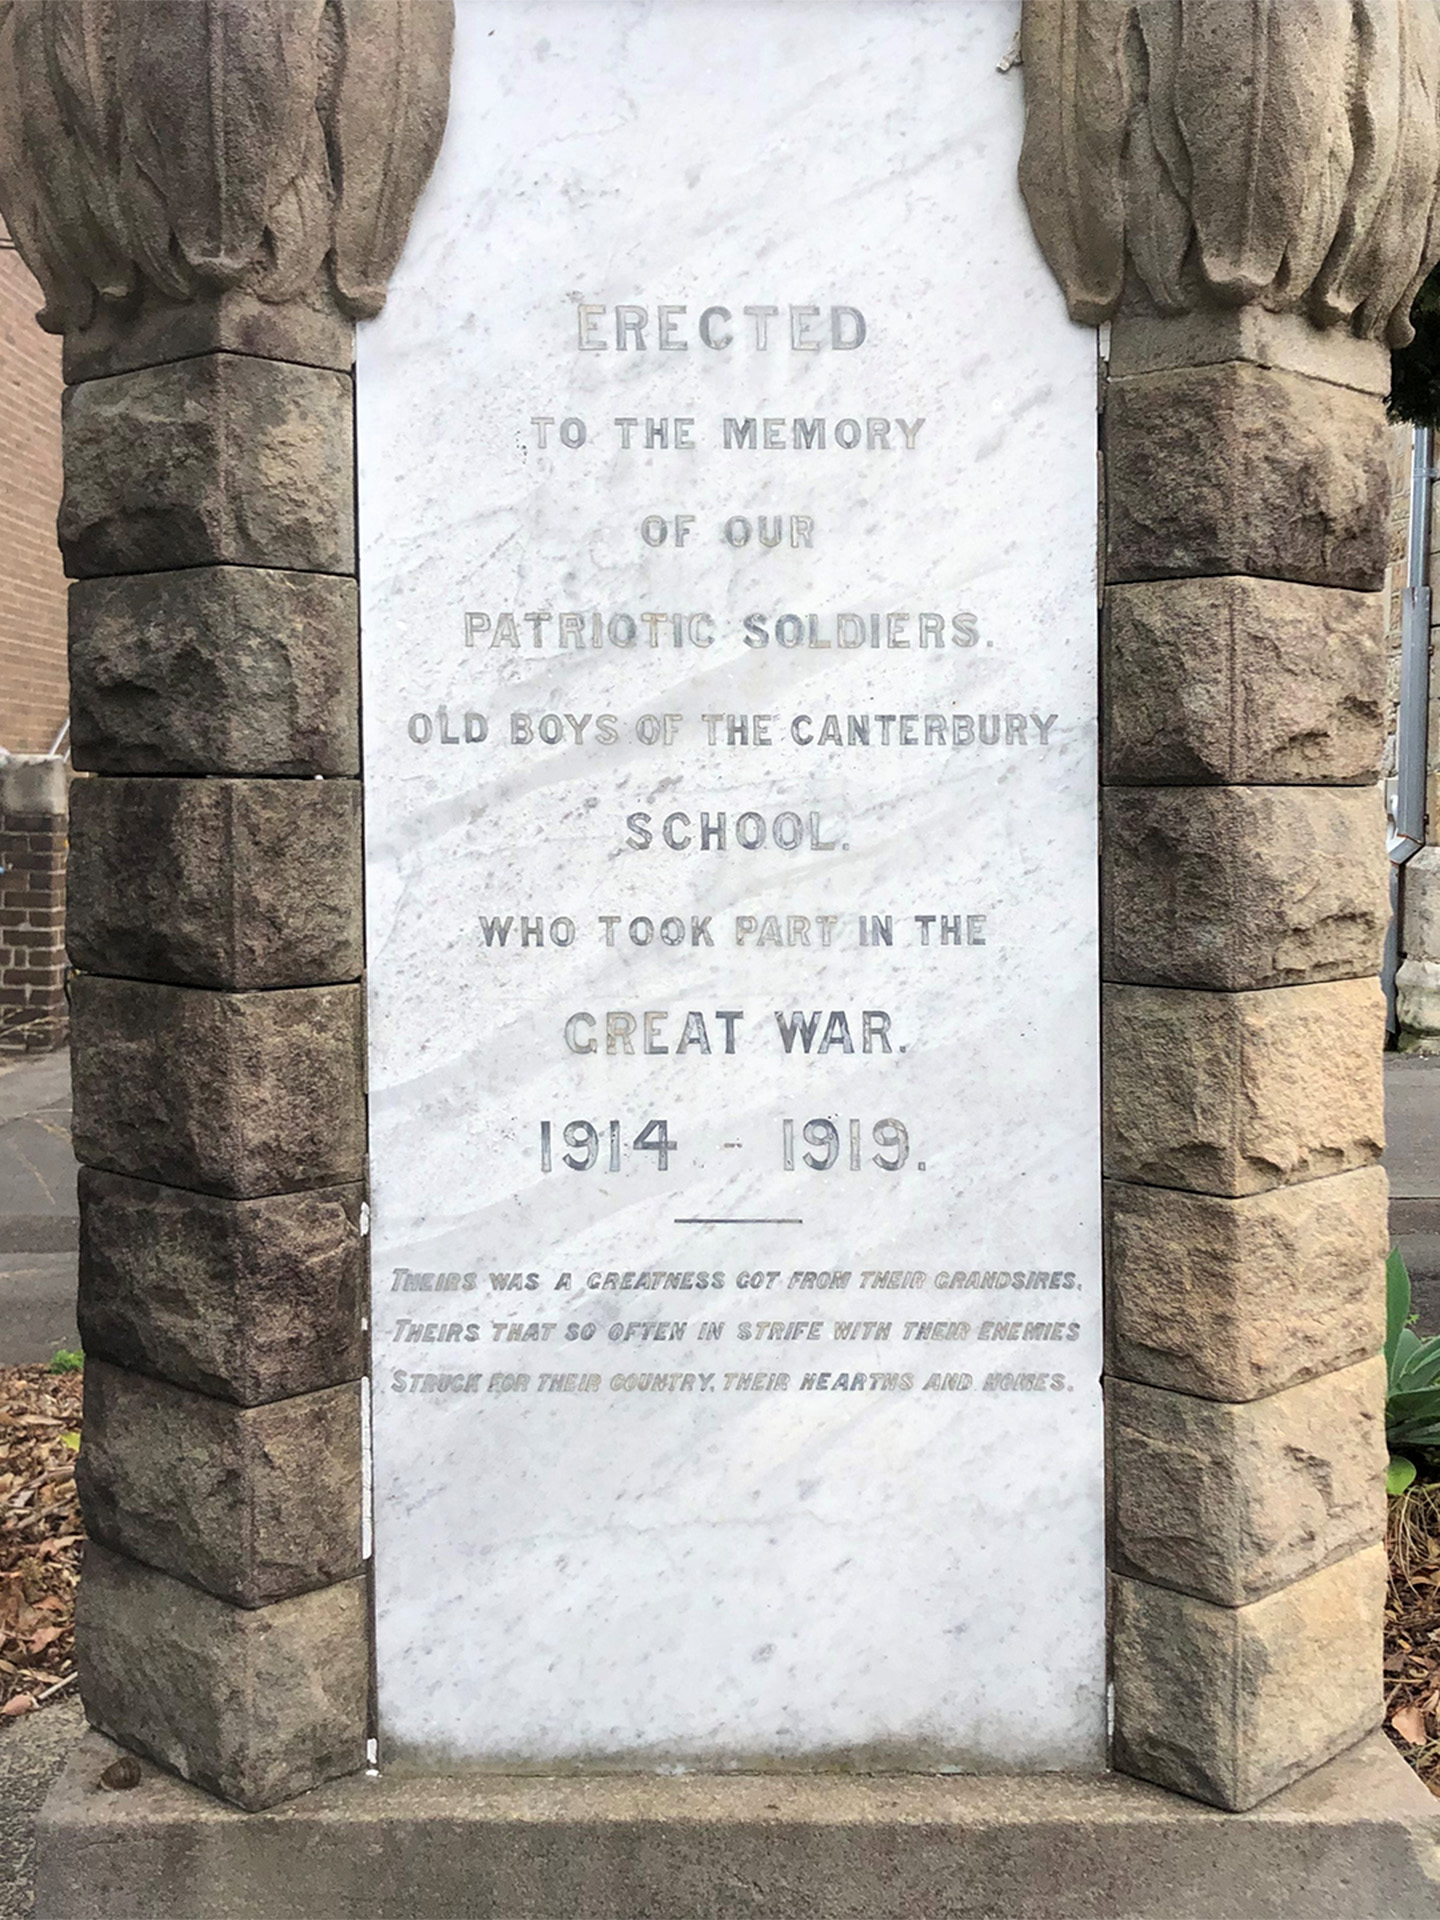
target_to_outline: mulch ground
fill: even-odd
[[[81,1419],[81,1376],[32,1367],[0,1368],[0,1718],[19,1716],[67,1694],[74,1680],[73,1613],[82,1537],[73,1473]],[[1429,1787],[1440,1797],[1440,1483],[1433,1483],[1389,1503],[1391,1575],[1385,1622],[1386,1724],[1391,1740]]]
[[[43,1366],[0,1368],[0,1716],[13,1717],[67,1694],[74,1677],[73,1618],[82,1536],[73,1473],[81,1413],[81,1375],[49,1373]]]
[[[1391,1571],[1385,1622],[1386,1723],[1390,1738],[1431,1790],[1440,1797],[1440,1482],[1416,1486],[1389,1505],[1388,1540]]]

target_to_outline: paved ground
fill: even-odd
[[[57,1349],[77,1347],[74,1306],[77,1229],[74,1165],[69,1141],[70,1097],[68,1052],[9,1060],[0,1055],[0,1365],[48,1361]]]
[[[69,1134],[70,1098],[68,1053],[9,1060],[0,1055],[0,1365],[48,1361],[57,1349],[78,1347],[74,1306],[77,1227],[74,1168]],[[0,1920],[21,1920],[30,1914],[34,1816],[52,1779],[84,1727],[79,1702],[68,1695],[32,1715],[0,1724]]]
[[[0,1724],[0,1920],[21,1920],[30,1915],[34,1817],[56,1772],[83,1731],[83,1717],[78,1701],[63,1699],[15,1722]]]
[[[1387,1164],[1391,1186],[1391,1232],[1409,1267],[1420,1332],[1430,1334],[1440,1333],[1440,1057],[1389,1055],[1386,1062]]]

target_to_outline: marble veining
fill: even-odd
[[[1023,126],[1012,0],[460,0],[450,128],[381,319],[361,328],[358,369],[373,1204],[374,1537],[382,1757],[447,1767],[1098,1767],[1104,1739],[1097,1042],[1094,335],[1072,325],[1028,229],[1014,176]]]

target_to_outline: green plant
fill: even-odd
[[[1393,1495],[1401,1494],[1416,1479],[1417,1463],[1412,1456],[1440,1448],[1440,1337],[1422,1341],[1414,1331],[1409,1273],[1398,1250],[1391,1250],[1386,1267],[1387,1330],[1385,1348],[1387,1370],[1386,1435],[1390,1453],[1386,1490]]]
[[[1391,1454],[1388,1461],[1386,1479],[1386,1492],[1392,1498],[1397,1498],[1408,1491],[1416,1480],[1417,1470],[1415,1463],[1404,1455]]]
[[[83,1369],[83,1353],[62,1348],[55,1352],[46,1369],[50,1374],[65,1374],[78,1372]]]

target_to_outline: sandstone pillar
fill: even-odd
[[[1403,880],[1403,959],[1396,980],[1401,1051],[1425,1054],[1440,1052],[1440,846],[1429,844],[1419,850],[1405,866]],[[1433,823],[1440,815],[1432,807],[1429,817]]]
[[[1339,9],[1026,0],[1027,192],[1038,233],[1080,319],[1113,322],[1101,411],[1105,491],[1102,726],[1108,1365],[1115,1764],[1223,1807],[1248,1808],[1378,1724],[1384,1564],[1382,1286],[1386,1231],[1378,964],[1387,910],[1382,808],[1376,784],[1383,716],[1387,346],[1408,339],[1408,301],[1428,264],[1438,142],[1430,88],[1440,57],[1435,9],[1377,0]]]
[[[365,1763],[370,1653],[361,1490],[365,1158],[357,621],[353,476],[352,319],[376,311],[443,128],[450,26],[448,0],[353,0],[331,7],[30,0],[0,18],[0,193],[10,228],[48,295],[42,323],[65,336],[65,492],[59,530],[68,575],[75,767],[70,923],[81,1226],[81,1328],[89,1362],[80,1484],[90,1541],[77,1624],[83,1695],[93,1724],[228,1799],[255,1808]]]

